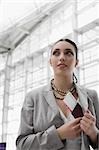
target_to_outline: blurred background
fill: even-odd
[[[6,150],[16,150],[15,144],[15,140],[18,132],[20,120],[20,112],[26,93],[47,83],[51,77],[52,73],[49,64],[49,57],[51,45],[59,39],[62,38],[69,38],[73,40],[77,43],[79,50],[79,65],[75,71],[78,79],[78,83],[90,89],[95,89],[99,95],[99,0],[36,0],[0,0],[0,143],[6,143]]]

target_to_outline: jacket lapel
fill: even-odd
[[[84,101],[85,108],[90,110],[93,115],[95,116],[95,112],[94,108],[93,101],[88,92],[88,91],[83,88],[79,87],[81,86],[76,85],[76,86],[79,96],[82,100],[83,103]]]
[[[89,95],[87,90],[77,85],[76,86],[78,93],[79,96],[82,102],[84,102],[85,106],[85,108],[90,110],[93,115],[95,116],[95,112],[93,104],[93,101]],[[81,150],[89,150],[88,142],[89,142],[88,138],[84,133],[83,131],[82,134],[82,143]]]
[[[54,97],[53,92],[51,88],[51,87],[50,83],[49,86],[48,84],[44,90],[43,94],[45,99],[49,105],[49,106],[52,110],[54,113],[59,115],[59,110],[56,102]]]
[[[85,112],[88,108],[88,96],[86,91],[78,85],[76,83],[76,88],[79,96],[79,100],[82,107]]]
[[[94,104],[93,106],[93,101],[88,94],[88,108],[95,117],[96,117],[95,113]]]

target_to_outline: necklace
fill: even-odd
[[[53,92],[54,95],[56,99],[61,100],[63,100],[65,96],[68,92],[71,92],[73,94],[76,90],[75,83],[73,81],[72,87],[67,91],[63,91],[59,89],[57,89],[57,88],[54,83],[53,84],[54,79],[51,80],[51,85]]]
[[[65,97],[60,98],[62,97],[55,96],[57,95],[53,92],[56,99],[59,100],[63,100],[64,98]]]

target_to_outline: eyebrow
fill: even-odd
[[[67,50],[72,51],[72,49],[68,48],[67,48],[63,50]],[[52,50],[61,50],[58,48],[54,49]]]
[[[54,49],[52,50],[61,50],[58,48]]]

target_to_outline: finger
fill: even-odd
[[[81,124],[80,126],[81,130],[85,132],[88,131],[88,128],[84,126]]]
[[[87,121],[83,120],[81,120],[80,125],[80,127],[87,128],[88,128],[89,125]]]
[[[80,122],[85,122],[86,123],[90,121],[91,119],[86,117],[85,115]]]
[[[83,117],[78,117],[80,118],[75,118],[77,119],[73,120],[72,125],[74,126],[78,124],[79,122],[80,124],[80,122],[82,118]]]
[[[75,135],[76,137],[80,136],[82,130],[80,129],[77,131],[76,131]]]
[[[94,117],[91,112],[92,111],[88,110],[84,113],[85,116],[94,118]]]
[[[94,124],[92,120],[84,121],[86,120],[81,120],[80,125],[81,128],[85,130],[87,130],[93,127]]]
[[[85,110],[84,116],[88,118],[88,119],[92,119],[94,122],[95,118],[95,115],[94,117],[89,109],[86,111]]]
[[[87,123],[89,121],[96,122],[96,120],[94,116],[89,114],[85,113],[83,117],[82,116],[82,120],[86,121]]]
[[[77,124],[72,128],[76,131],[81,130],[80,127],[80,123],[78,124]]]
[[[80,126],[80,124],[77,125],[73,128],[76,135],[77,136],[79,136],[82,130]]]

